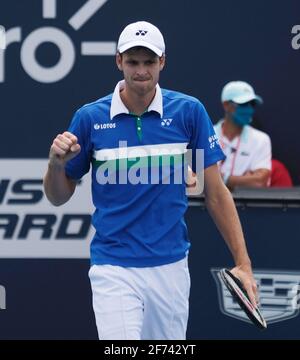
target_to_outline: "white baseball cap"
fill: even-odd
[[[232,81],[225,85],[222,91],[221,100],[223,102],[228,101],[232,101],[238,104],[241,104],[254,100],[258,103],[262,105],[263,101],[261,97],[255,94],[253,87],[247,83],[242,81]]]
[[[157,27],[148,22],[142,21],[132,23],[126,26],[120,35],[117,48],[118,52],[122,53],[127,50],[133,47],[140,46],[145,47],[151,50],[155,53],[160,57],[165,53],[165,44],[163,36],[160,31]]]

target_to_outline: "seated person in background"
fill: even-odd
[[[255,94],[254,90],[248,83],[240,81],[234,81],[227,84],[223,89],[221,97],[225,114],[223,118],[214,127],[221,146],[226,156],[226,160],[219,164],[219,168],[224,181],[228,188],[232,190],[237,186],[254,187],[265,187],[270,185],[271,163],[271,144],[270,137],[265,133],[250,126],[256,105],[262,104],[262,98]]]

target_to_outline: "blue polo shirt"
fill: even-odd
[[[120,90],[124,85],[123,81],[117,84],[114,93],[80,108],[75,114],[68,131],[76,135],[82,151],[66,164],[65,170],[68,177],[77,180],[87,173],[92,165],[92,196],[95,209],[92,221],[96,231],[91,244],[91,263],[117,265],[127,267],[151,267],[175,262],[185,257],[189,250],[190,244],[184,217],[188,204],[186,193],[186,185],[183,177],[185,166],[184,154],[189,150],[192,155],[192,169],[196,173],[196,163],[194,159],[197,149],[204,149],[204,168],[224,159],[224,155],[218,144],[212,124],[204,107],[199,100],[181,93],[162,89],[157,84],[155,97],[146,112],[140,116],[130,114],[120,98]]]

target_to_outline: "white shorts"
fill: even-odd
[[[93,305],[99,337],[102,340],[185,340],[189,308],[190,279],[187,258],[174,263],[160,266],[142,268],[124,267],[109,265],[93,265],[89,272],[93,296]]]

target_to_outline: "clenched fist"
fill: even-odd
[[[78,155],[81,149],[80,145],[78,144],[78,140],[76,136],[69,132],[64,132],[63,134],[59,134],[54,140],[51,146],[49,156],[49,163],[52,165],[64,166],[68,161]]]

